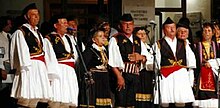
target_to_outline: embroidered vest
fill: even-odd
[[[73,55],[72,45],[69,37],[67,35],[66,37],[71,49],[71,52],[66,51],[65,46],[65,45],[62,39],[59,35],[60,34],[50,34],[47,36],[46,37],[51,43],[53,47],[54,51],[56,55],[56,57],[58,60],[59,61],[69,59],[72,57],[74,58]]]
[[[186,52],[185,45],[183,40],[177,39],[177,44],[176,55],[177,56],[173,55],[173,53],[170,47],[164,38],[163,37],[160,41],[159,39],[161,58],[161,67],[166,66],[178,65],[182,66],[186,66]]]
[[[117,45],[118,43],[119,49],[124,63],[125,62],[130,62],[130,60],[128,58],[128,54],[133,54],[131,53],[136,52],[140,54],[141,52],[141,43],[140,39],[136,36],[133,35],[133,43],[125,36],[122,34],[120,34],[116,36],[115,37],[117,41]]]
[[[31,56],[41,54],[43,53],[42,46],[43,48],[43,43],[41,37],[40,38],[40,34],[37,30],[37,32],[39,39],[39,40],[35,37],[33,33],[26,27],[25,26],[21,26],[19,29],[23,32],[24,36],[25,39],[28,46],[29,50]]]

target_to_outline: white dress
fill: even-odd
[[[48,99],[52,96],[48,75],[47,69],[45,63],[39,60],[35,60],[31,59],[30,52],[23,34],[21,30],[17,30],[12,36],[10,54],[10,60],[12,69],[16,69],[15,77],[13,83],[11,94],[11,96],[15,98],[34,99]],[[27,27],[36,37],[40,42],[39,38],[43,39],[41,35],[39,37],[36,31],[32,30],[29,24],[23,24],[23,26]],[[39,55],[35,55],[35,57],[39,56],[44,55],[43,53]]]
[[[192,89],[192,80],[190,76],[192,76],[193,72],[192,70],[188,71],[187,70],[186,68],[182,68],[174,72],[167,77],[164,77],[162,74],[162,80],[160,77],[160,87],[161,103],[183,103],[194,102],[195,100],[194,95]],[[186,63],[188,68],[196,68],[196,62],[194,53],[193,53],[188,44],[186,44]],[[174,55],[176,54],[177,39],[176,38],[172,41],[170,38],[166,37],[164,37],[167,42],[171,48]],[[157,44],[156,43],[153,47],[155,51],[156,55],[157,64],[159,64],[155,66],[159,66],[156,68],[160,69],[161,57],[160,49],[159,49]],[[154,101],[155,104],[158,104],[159,102],[158,89],[158,77],[157,79],[157,86],[154,92],[155,96]]]

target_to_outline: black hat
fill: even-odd
[[[120,21],[133,21],[133,16],[132,18],[131,14],[126,14],[128,13],[124,14],[123,14],[120,19]]]
[[[146,27],[140,26],[142,27],[135,27],[133,33],[135,34],[140,30],[144,30],[146,33],[147,34],[151,31],[148,31]]]
[[[32,9],[37,9],[36,4],[34,3],[32,3],[28,5],[23,9],[22,14],[23,15],[27,14],[28,11]]]
[[[163,28],[166,24],[171,24],[175,22],[173,21],[169,16],[163,24]]]
[[[66,15],[62,14],[60,14],[52,16],[49,22],[51,23],[49,24],[53,24],[51,25],[58,23],[58,20],[61,19],[66,18]]]
[[[184,17],[182,17],[179,21],[177,25],[177,29],[179,27],[183,27],[189,29],[190,28],[189,24],[190,26],[190,22],[188,18]]]

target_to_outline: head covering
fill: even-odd
[[[163,24],[163,28],[166,24],[171,24],[175,22],[173,21],[169,16]]]
[[[179,27],[183,27],[189,29],[190,28],[189,24],[190,26],[190,22],[188,18],[184,17],[182,17],[179,21],[177,25],[177,29]]]
[[[49,22],[51,23],[49,24],[53,24],[51,25],[58,23],[58,20],[61,19],[66,18],[66,16],[62,14],[58,14],[60,15],[56,15],[52,16]]]
[[[37,9],[36,4],[34,3],[32,3],[28,5],[23,9],[22,14],[23,15],[27,14],[28,11],[32,9]]]
[[[146,33],[147,34],[151,31],[148,31],[146,27],[140,26],[142,27],[135,27],[133,33],[135,34],[140,30],[144,30]]]
[[[133,21],[133,16],[132,18],[131,14],[126,13],[122,15],[120,19],[120,21]]]

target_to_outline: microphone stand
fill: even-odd
[[[155,74],[154,73],[153,83],[152,81],[154,88],[155,86],[155,90],[159,89],[158,90],[158,97],[159,101],[158,105],[159,104],[158,108],[160,108],[161,101],[160,86],[160,77],[162,80],[162,77],[160,72],[157,68],[156,70],[156,65],[158,69],[159,65],[156,58],[156,54],[155,51],[156,47],[155,44],[153,49],[153,45],[152,47],[153,43],[152,39],[153,37],[154,41],[156,41],[155,38],[154,34],[155,30],[155,28],[156,24],[152,24],[151,23],[150,29],[151,27],[151,39],[149,35],[147,35],[147,37],[150,43],[150,47],[153,53],[153,59],[154,57],[153,64],[153,70]],[[153,108],[154,108],[154,103],[155,93],[153,93],[152,104],[153,102],[152,107]],[[153,25],[153,27],[151,26]],[[157,87],[158,85],[158,89]]]
[[[83,66],[84,72],[85,70],[84,77],[84,78],[86,86],[86,96],[87,104],[87,108],[89,108],[90,98],[89,94],[90,92],[89,88],[93,85],[92,84],[96,83],[95,82],[92,77],[92,73],[89,71],[88,71],[86,66],[81,52],[78,45],[77,46],[77,41],[76,41],[74,33],[72,33],[73,38],[75,42],[75,46],[78,54],[79,55],[79,59]],[[79,73],[80,81],[81,83],[81,72]]]

